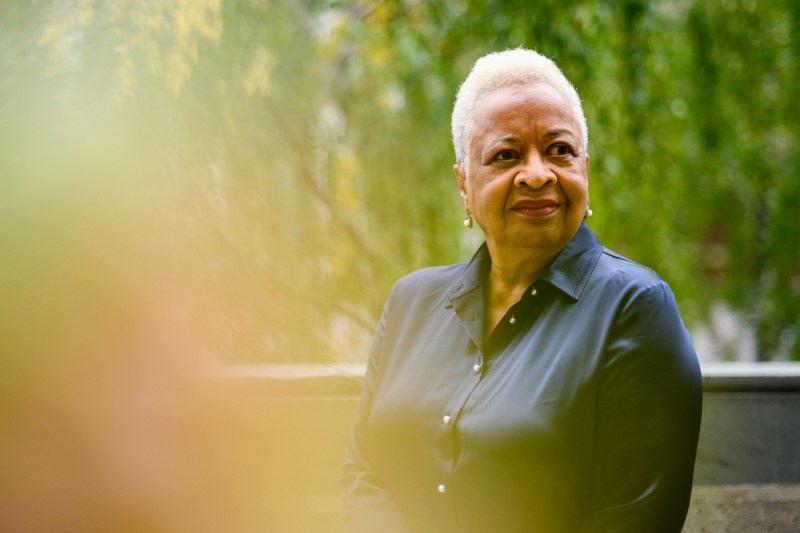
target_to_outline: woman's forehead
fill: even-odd
[[[540,126],[552,126],[552,130],[568,131],[577,136],[580,130],[579,123],[566,96],[550,85],[543,82],[531,82],[531,83],[502,87],[489,92],[480,99],[475,110],[475,118],[476,132],[516,126],[523,126],[532,122]]]
[[[529,118],[555,119],[559,118],[568,120],[577,124],[578,120],[573,112],[568,99],[554,87],[544,82],[533,82],[522,85],[513,85],[492,90],[486,94],[479,100],[475,110],[475,120],[495,120],[501,118],[515,118],[524,113],[531,116]]]

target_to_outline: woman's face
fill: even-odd
[[[474,219],[484,232],[490,251],[500,253],[516,248],[523,248],[545,255],[555,255],[564,247],[576,232],[586,212],[588,203],[588,157],[582,144],[581,130],[565,96],[547,83],[533,82],[527,84],[501,88],[489,93],[479,101],[475,114],[476,122],[468,148],[464,168],[459,165],[454,166],[461,196]]]

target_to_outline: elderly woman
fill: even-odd
[[[342,480],[345,522],[349,532],[680,532],[688,507],[700,420],[701,384],[698,362],[669,287],[654,272],[602,247],[583,220],[589,216],[587,126],[577,92],[553,62],[531,50],[517,49],[481,57],[459,90],[452,117],[458,188],[466,209],[465,226],[479,225],[486,241],[468,263],[424,269],[399,280],[391,292],[376,334]]]

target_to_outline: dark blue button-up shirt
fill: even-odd
[[[508,312],[487,339],[483,335],[484,291],[491,260],[484,244],[469,263],[423,269],[396,282],[377,330],[342,482],[345,520],[349,531],[397,532],[680,532],[688,506],[700,419],[702,389],[698,362],[669,287],[653,272],[602,247],[584,224],[551,265]]]

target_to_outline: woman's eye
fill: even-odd
[[[560,143],[553,145],[548,149],[547,154],[553,156],[563,156],[574,155],[572,148],[568,145],[563,143]]]
[[[513,159],[517,156],[513,150],[503,150],[494,155],[494,159],[501,161],[508,161]]]

